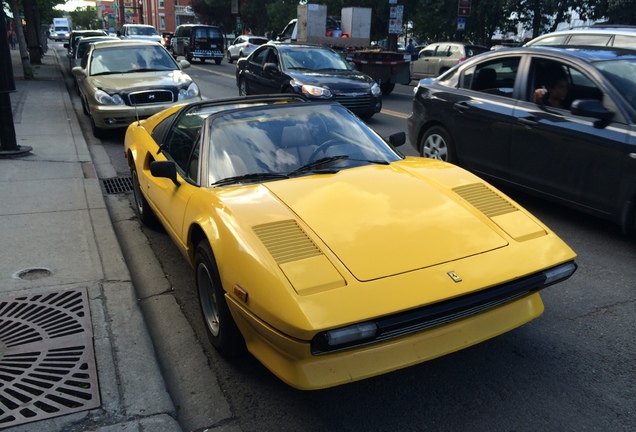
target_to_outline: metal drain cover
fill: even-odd
[[[95,408],[100,405],[100,401],[93,345],[93,337],[86,289],[82,288],[12,298],[0,299],[0,429],[7,427]]]
[[[132,183],[132,178],[129,176],[125,176],[123,177],[119,177],[104,179],[102,180],[105,190],[107,194],[116,194],[128,192],[132,191],[133,186]]]

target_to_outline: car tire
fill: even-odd
[[[421,139],[418,147],[420,151],[421,156],[428,158],[440,160],[452,163],[456,162],[457,158],[455,153],[454,144],[450,135],[442,126],[433,126],[427,130]]]
[[[216,65],[220,65],[222,61],[222,59],[215,59],[215,63]]]
[[[91,127],[92,132],[94,136],[95,137],[100,139],[104,137],[105,134],[103,129],[100,128],[96,125],[93,117],[89,115],[90,119]]]
[[[227,53],[227,60],[229,64],[232,64],[233,63],[233,59],[229,51]]]
[[[241,96],[245,96],[249,95],[249,90],[247,82],[244,77],[240,77],[239,80],[239,86],[238,84],[239,90],[239,95]]]
[[[90,113],[88,109],[87,104],[84,98],[82,97],[81,96],[81,101],[83,113],[88,116]]]
[[[211,248],[207,240],[203,240],[197,245],[195,253],[195,276],[202,316],[210,342],[220,353],[229,358],[237,357],[245,351],[245,342],[231,314],[225,298],[225,292],[222,287],[219,274]]]
[[[154,228],[158,226],[158,220],[152,209],[150,207],[145,197],[141,191],[138,174],[133,161],[130,169],[133,193],[134,205],[134,209],[135,213],[141,222],[145,225]]]
[[[188,62],[192,63],[193,57],[191,53],[187,50],[185,50],[184,55],[184,56]]]
[[[388,95],[394,90],[395,86],[395,84],[393,83],[383,83],[379,85],[383,95]]]

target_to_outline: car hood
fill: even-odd
[[[100,75],[93,77],[89,77],[91,84],[95,87],[103,90],[128,91],[135,89],[160,88],[172,88],[192,81],[189,75],[177,70],[167,73],[166,71],[156,72],[139,72],[105,75]]]
[[[369,89],[374,83],[373,79],[365,74],[355,71],[335,71],[313,72],[306,71],[304,72],[294,72],[288,73],[289,76],[300,83],[328,88],[332,90],[345,89]]]
[[[392,164],[388,166],[372,166],[344,170],[334,175],[327,174],[290,180],[267,183],[266,187],[318,236],[358,280],[367,281],[425,268],[475,255],[506,246],[508,242],[484,214],[464,201],[450,189],[413,171]],[[419,245],[417,253],[413,253],[413,245]]]

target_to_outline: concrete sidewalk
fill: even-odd
[[[11,52],[17,91],[10,94],[18,146],[32,147],[31,152],[20,158],[0,158],[0,327],[0,414],[0,429],[14,431],[181,431],[173,402],[168,393],[131,279],[112,225],[98,178],[62,76],[56,55],[51,50],[43,59],[43,64],[34,66],[35,80],[24,80],[18,50]]]

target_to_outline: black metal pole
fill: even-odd
[[[7,20],[3,7],[0,7],[0,157],[13,157],[23,155],[31,151],[31,147],[22,147],[17,145],[12,109],[11,106],[10,93],[16,91],[9,44],[7,37]]]

